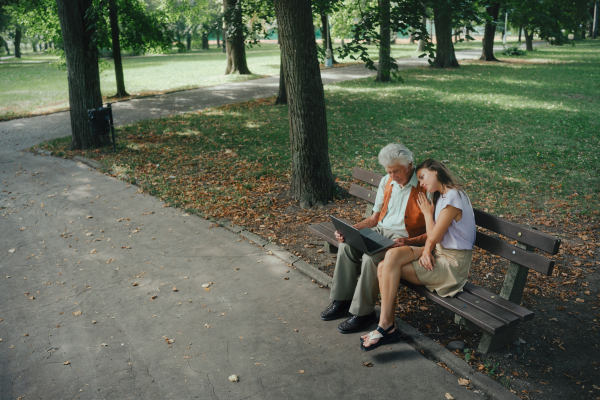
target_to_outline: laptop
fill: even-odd
[[[343,221],[331,215],[329,215],[337,231],[339,231],[344,237],[345,242],[360,251],[366,254],[371,255],[395,244],[393,240],[386,237],[368,228],[365,228],[360,231]]]

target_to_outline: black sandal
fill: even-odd
[[[379,326],[377,327],[376,331],[371,332],[367,340],[380,339],[375,343],[367,347],[364,346],[364,340],[361,344],[361,349],[364,351],[370,351],[375,349],[385,344],[392,343],[396,343],[400,341],[400,335],[397,329],[393,332],[389,333],[390,330],[396,326],[392,325],[391,327],[385,330]]]

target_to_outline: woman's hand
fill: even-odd
[[[435,263],[433,255],[429,252],[423,252],[421,256],[418,261],[419,265],[423,267],[427,270],[432,271],[435,266]]]
[[[426,216],[428,215],[433,216],[434,208],[433,204],[429,201],[424,193],[420,192],[418,195],[417,202],[420,209],[422,213]]]

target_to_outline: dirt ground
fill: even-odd
[[[552,257],[557,262],[552,276],[547,277],[531,270],[521,305],[535,312],[535,319],[518,326],[519,341],[505,349],[486,355],[473,351],[469,363],[498,381],[524,399],[600,399],[600,287],[599,270],[600,266],[598,224],[569,218],[557,221],[540,213],[529,217],[504,215],[509,220],[537,228],[562,239],[560,254]],[[280,187],[269,194],[271,215],[265,219],[246,219],[240,222],[248,229],[276,243],[332,276],[335,266],[335,255],[331,254],[321,239],[313,235],[306,229],[308,225],[328,220],[329,213],[353,221],[361,220],[367,203],[345,193],[322,209],[300,210],[289,196],[285,187]],[[410,290],[402,288],[398,296],[397,312],[402,319],[445,347],[451,341],[464,341],[469,349],[475,349],[483,332],[462,330],[453,323],[454,315],[440,306],[420,298]],[[478,249],[474,253],[469,281],[499,294],[509,262]],[[457,351],[457,357],[465,358],[464,354]]]

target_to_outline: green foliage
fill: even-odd
[[[467,348],[465,348],[463,352],[464,352],[465,359],[468,363],[472,356],[471,349]]]
[[[520,56],[525,55],[525,51],[521,49],[521,45],[518,43],[514,43],[516,44],[508,45],[503,45],[504,49],[502,52],[503,55],[510,56]]]

